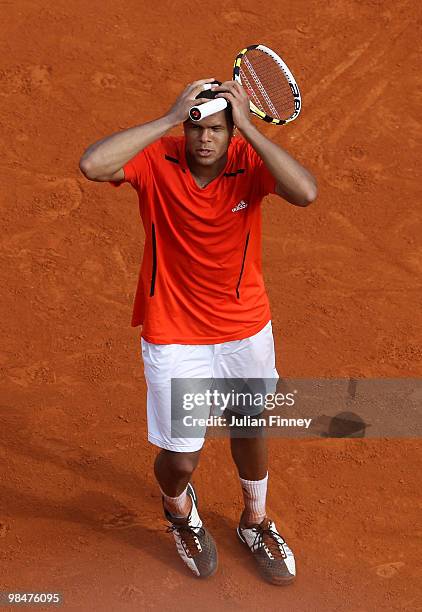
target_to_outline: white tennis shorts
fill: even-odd
[[[150,343],[141,338],[141,344],[145,378],[147,385],[147,417],[149,442],[161,448],[178,452],[194,452],[200,450],[204,443],[204,438],[191,438],[171,437],[171,378],[200,378],[204,379],[223,378],[260,378],[278,380],[278,373],[276,369],[274,345],[271,320],[261,330],[250,338],[209,345],[159,344]]]

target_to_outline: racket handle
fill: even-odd
[[[189,112],[189,116],[192,121],[196,122],[201,120],[211,115],[227,108],[227,100],[224,98],[216,98],[197,106],[192,107]]]

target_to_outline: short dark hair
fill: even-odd
[[[226,119],[229,129],[233,129],[234,123],[232,113],[232,108],[230,102],[228,102],[228,105],[224,111],[225,113]],[[211,90],[204,90],[197,95],[195,99],[203,98],[212,99],[216,97],[217,93]],[[223,83],[215,79],[211,84],[216,85],[220,85]]]

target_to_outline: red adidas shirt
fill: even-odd
[[[204,188],[198,186],[192,176],[186,161],[184,137],[163,137],[140,152],[124,166],[125,180],[131,183],[138,193],[140,210],[146,236],[143,257],[133,309],[132,326],[142,325],[142,337],[149,342],[160,344],[212,344],[241,339],[257,333],[270,319],[270,310],[261,270],[261,200],[267,194],[275,192],[275,180],[251,146],[242,138],[233,138],[229,146],[227,164],[221,174]]]

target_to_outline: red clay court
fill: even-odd
[[[225,439],[208,441],[195,479],[203,517],[217,541],[221,560],[217,576],[199,583],[180,562],[162,516],[159,493],[151,469],[155,449],[146,442],[145,398],[138,330],[129,325],[144,237],[134,190],[87,182],[78,171],[79,156],[90,143],[115,131],[150,120],[164,113],[187,82],[203,77],[231,78],[231,60],[246,44],[263,43],[279,51],[297,78],[304,99],[300,119],[284,128],[256,124],[313,171],[319,181],[319,198],[304,210],[270,197],[264,201],[264,269],[271,305],[280,374],[289,377],[420,377],[422,373],[421,308],[422,233],[418,181],[421,127],[416,93],[422,77],[416,48],[421,36],[421,11],[417,2],[384,0],[309,0],[232,4],[218,0],[196,11],[191,2],[51,2],[22,0],[2,3],[3,37],[0,70],[2,161],[0,368],[1,380],[1,447],[2,479],[0,503],[1,590],[57,590],[64,594],[64,610],[265,610],[360,612],[422,610],[419,588],[422,527],[420,521],[421,442],[417,439],[271,441],[272,456],[268,507],[296,554],[299,575],[295,584],[282,590],[262,582],[234,532],[241,507],[241,493]]]

